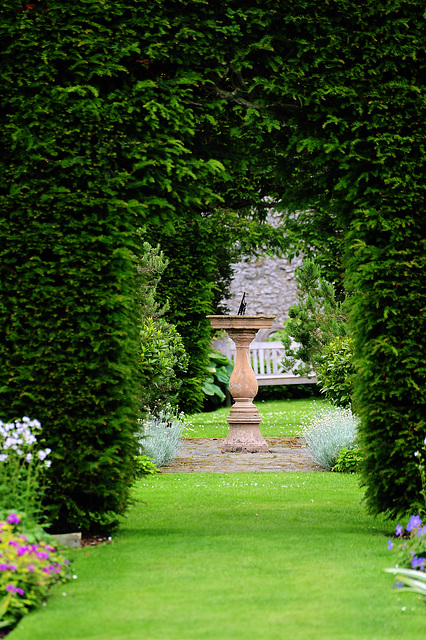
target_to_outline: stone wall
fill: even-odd
[[[284,258],[261,257],[232,265],[234,274],[231,286],[232,298],[226,301],[230,314],[237,314],[244,291],[246,295],[246,315],[275,315],[276,319],[271,330],[259,332],[256,340],[265,340],[271,333],[283,327],[284,320],[288,317],[288,308],[297,302],[296,289],[296,282],[294,276],[295,269],[301,265],[302,258],[294,258],[291,264]]]

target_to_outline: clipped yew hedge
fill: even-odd
[[[368,508],[374,513],[386,511],[393,517],[424,512],[426,506],[421,493],[422,487],[416,452],[421,452],[426,434],[426,320],[426,281],[426,245],[424,229],[424,216],[401,202],[397,210],[385,216],[378,214],[370,230],[365,224],[349,234],[356,242],[351,261],[351,275],[348,282],[360,292],[353,298],[352,321],[356,340],[357,366],[358,374],[354,400],[356,409],[361,418],[360,438],[364,456],[362,466]],[[417,205],[424,211],[420,198]]]
[[[95,35],[93,25],[83,23],[78,11],[64,13],[57,3],[26,5],[15,2],[2,9],[2,57],[1,140],[3,151],[0,194],[1,277],[0,414],[4,421],[28,415],[41,421],[44,443],[52,449],[51,478],[47,493],[48,515],[56,529],[92,529],[113,525],[127,506],[129,486],[133,476],[133,431],[137,415],[138,386],[136,360],[138,333],[133,236],[134,212],[127,198],[127,177],[117,160],[127,152],[120,140],[127,128],[126,111],[131,102],[130,91],[124,91],[120,103],[114,100],[106,84],[118,73],[120,59],[130,52],[132,44],[117,36],[107,65],[101,46],[112,34],[106,23]]]
[[[0,417],[5,421],[27,415],[41,422],[45,444],[53,450],[50,484],[47,494],[49,514],[57,529],[91,529],[111,526],[126,508],[133,475],[133,433],[138,415],[139,302],[134,257],[138,255],[135,230],[148,221],[162,225],[203,193],[204,182],[195,178],[217,171],[219,166],[191,156],[184,143],[194,135],[193,115],[187,104],[191,79],[149,71],[158,50],[158,33],[170,26],[157,11],[156,23],[146,4],[135,0],[79,0],[66,4],[58,0],[27,2],[5,0],[0,9],[1,76],[0,117],[0,337]]]
[[[289,37],[278,35],[270,41],[275,53],[289,52],[276,81],[287,97],[294,96],[299,108],[290,120],[293,127],[286,151],[299,161],[300,169],[294,180],[288,180],[287,197],[297,197],[321,212],[330,211],[339,232],[355,349],[356,369],[354,407],[361,419],[360,437],[363,456],[362,473],[367,508],[373,513],[384,512],[393,517],[426,509],[416,454],[422,447],[426,432],[426,235],[425,231],[426,203],[425,91],[426,61],[424,38],[426,18],[421,0],[383,2],[346,0],[342,2],[296,2],[284,17],[276,4],[275,25],[283,17],[282,33]]]

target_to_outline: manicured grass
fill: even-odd
[[[9,640],[283,640],[423,640],[426,636],[426,606],[419,596],[392,590],[392,577],[382,571],[389,563],[387,539],[395,524],[367,516],[361,505],[362,494],[355,475],[325,473],[247,473],[243,474],[164,474],[141,480],[134,489],[137,501],[111,545],[74,551],[74,569],[79,578],[57,589],[45,607],[24,618]]]
[[[296,400],[279,400],[255,401],[261,417],[260,429],[263,436],[284,436],[289,437],[298,435],[301,421],[304,415],[310,416],[314,414],[316,406],[323,406],[325,401],[318,399],[298,399]],[[188,417],[189,427],[185,433],[185,437],[203,437],[208,438],[225,437],[230,429],[226,419],[230,411],[230,407],[220,407],[217,411],[195,414]]]

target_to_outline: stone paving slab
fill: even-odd
[[[270,450],[265,453],[221,453],[223,438],[192,438],[184,440],[178,457],[167,465],[161,468],[161,473],[192,473],[196,472],[221,473],[246,472],[271,472],[294,471],[301,472],[324,471],[324,469],[313,462],[306,448],[299,438],[283,437],[266,437]]]

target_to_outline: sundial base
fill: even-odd
[[[231,410],[230,414],[227,420],[230,426],[229,432],[221,447],[221,452],[268,452],[268,446],[267,442],[260,432],[259,427],[261,420],[257,408],[253,403],[251,399],[237,399]]]

